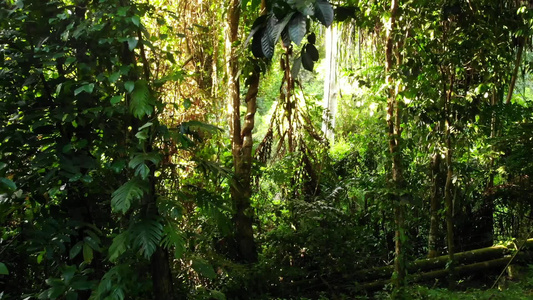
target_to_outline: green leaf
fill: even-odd
[[[98,241],[89,236],[86,236],[84,239],[85,244],[89,245],[93,250],[100,252],[100,248],[98,244]]]
[[[76,96],[82,92],[84,92],[89,93],[89,94],[93,92],[95,84],[93,83],[89,84],[87,84],[83,85],[75,90],[74,93],[75,97]]]
[[[124,86],[127,92],[130,93],[132,92],[135,86],[135,83],[132,81],[126,81],[124,84]]]
[[[83,248],[83,257],[85,262],[89,263],[92,261],[93,257],[93,249],[86,243],[84,243]]]
[[[132,16],[131,19],[132,23],[136,26],[139,27],[140,25],[140,17],[136,15],[134,16]]]
[[[292,12],[288,14],[280,21],[269,31],[269,28],[267,27],[267,32],[269,32],[269,34],[274,44],[276,44],[280,37],[282,32],[285,28],[288,23],[291,19],[294,14],[294,12]],[[268,26],[269,22],[267,25]]]
[[[116,95],[118,96],[114,96],[110,99],[110,103],[113,105],[117,104],[117,103],[121,102],[123,97],[120,95]]]
[[[328,27],[332,24],[334,16],[334,11],[332,5],[326,0],[318,0],[316,1],[315,10],[315,16],[324,26]]]
[[[179,228],[172,223],[168,223],[164,228],[164,237],[161,242],[162,247],[169,249],[174,246],[174,255],[175,259],[180,259],[185,251],[185,240]]]
[[[150,94],[147,82],[144,80],[140,80],[135,82],[135,86],[133,91],[131,95],[130,109],[134,116],[139,119],[146,115],[150,115],[153,111],[153,103],[151,100]]]
[[[134,246],[139,248],[140,253],[148,260],[155,251],[161,240],[163,236],[163,226],[156,217],[148,217],[140,222],[136,223],[132,229],[132,233],[134,233],[135,238],[134,242]]]
[[[0,275],[9,275],[9,272],[7,267],[4,263],[0,262]]]
[[[80,241],[74,245],[70,250],[69,254],[69,258],[72,259],[76,257],[80,252],[82,248],[84,242]]]
[[[147,130],[143,130],[138,132],[137,132],[135,136],[136,137],[140,140],[144,140],[148,139],[148,132]]]
[[[300,44],[302,40],[306,33],[306,17],[300,13],[296,13],[288,24],[289,32],[290,39],[298,45]]]
[[[318,61],[319,57],[319,53],[315,46],[311,44],[307,44],[305,48],[306,50],[306,52],[313,61]]]
[[[148,166],[147,165],[143,163],[138,166],[137,167],[135,170],[135,175],[140,177],[145,180],[148,179],[149,173],[150,175],[150,170]]]
[[[302,49],[301,57],[302,61],[302,64],[304,68],[305,69],[312,72],[313,71],[314,63],[311,57],[305,50],[305,49],[306,48]]]
[[[120,77],[120,72],[115,72],[108,76],[108,80],[112,83],[116,82]]]
[[[141,130],[149,127],[153,125],[153,124],[152,122],[148,122],[146,123],[140,127],[139,128],[138,130],[140,131]]]
[[[135,37],[131,37],[127,39],[128,47],[131,52],[136,47],[138,43],[138,39]]]
[[[126,213],[129,209],[133,200],[139,200],[144,194],[148,190],[146,182],[141,180],[138,178],[134,178],[127,182],[119,188],[112,194],[111,205],[113,211],[118,212]]]
[[[134,156],[130,161],[128,165],[129,167],[133,169],[135,168],[146,161],[151,161],[155,166],[159,163],[161,159],[160,155],[156,152],[152,152],[150,153],[139,153]]]
[[[192,268],[200,275],[204,277],[206,277],[210,279],[214,279],[216,278],[216,274],[213,268],[208,262],[203,259],[199,258],[194,258],[192,264]]]
[[[267,20],[267,25],[265,28],[264,34],[261,37],[261,47],[263,54],[267,59],[271,59],[273,56],[275,43],[271,36],[273,35],[271,33],[277,21],[277,20],[272,14],[272,17]]]
[[[185,98],[183,101],[183,105],[185,109],[189,109],[191,107],[192,103],[190,99],[189,98]]]
[[[128,233],[127,231],[117,235],[113,240],[108,252],[109,259],[111,262],[115,262],[118,257],[126,251],[128,238]]]
[[[15,183],[11,180],[7,178],[1,177],[0,178],[0,191],[8,190],[13,191],[17,189],[17,187]]]

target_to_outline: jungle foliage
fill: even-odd
[[[533,92],[531,88],[533,9],[529,1],[405,0],[231,0],[225,1],[187,0],[3,0],[0,7],[0,299],[390,299],[517,299],[531,297],[533,286],[529,250],[520,247],[533,231]],[[501,278],[499,267],[480,274],[455,275],[456,253],[501,243],[513,253],[521,252],[511,271]],[[407,283],[417,275],[406,272],[414,260],[448,254],[445,280],[430,280],[408,288]],[[376,291],[365,288],[365,275],[389,265],[393,275]],[[339,35],[336,66],[327,66],[323,59],[332,53],[325,43],[327,29]],[[337,114],[332,117],[322,103],[325,85],[335,86]],[[328,139],[320,127],[335,131],[334,139]],[[337,82],[324,76],[333,69]]]

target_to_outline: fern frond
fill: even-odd
[[[134,88],[131,93],[130,110],[135,118],[140,119],[146,115],[150,115],[153,111],[153,104],[147,82],[144,80],[140,80],[135,83]]]
[[[124,213],[128,211],[131,206],[132,201],[140,199],[148,189],[147,182],[135,177],[123,185],[115,191],[112,195],[111,204],[112,210]]]
[[[131,231],[135,238],[133,244],[135,248],[139,248],[140,253],[146,258],[149,259],[154,252],[161,241],[163,236],[163,226],[160,221],[160,218],[155,217],[146,217],[141,221],[133,225]]]

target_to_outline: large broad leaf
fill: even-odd
[[[127,248],[128,238],[128,232],[126,231],[116,236],[113,240],[113,242],[109,248],[108,252],[108,256],[110,261],[113,262],[123,253],[125,252]]]
[[[149,217],[135,224],[132,229],[132,232],[135,236],[134,242],[134,246],[139,249],[140,253],[146,258],[149,259],[155,251],[157,247],[162,239],[163,235],[163,226],[156,217]]]
[[[284,18],[276,23],[273,28],[269,32],[275,46],[281,35],[283,30],[284,30],[294,14],[294,12],[290,12],[292,13],[287,14]],[[267,26],[267,30],[268,32],[268,28]]]
[[[287,48],[289,47],[291,43],[291,39],[289,33],[287,25],[282,32],[281,34],[282,42],[284,47]]]
[[[313,71],[314,63],[314,62],[311,57],[305,50],[305,48],[303,49],[302,50],[301,56],[302,60],[302,64],[304,68],[305,69],[309,71]]]
[[[265,36],[265,28],[261,28],[254,34],[252,42],[252,52],[255,57],[259,58],[264,57],[264,56],[262,48],[262,38],[264,34]]]
[[[112,210],[124,213],[128,211],[131,206],[132,201],[140,199],[148,189],[146,182],[138,178],[134,178],[127,182],[115,191],[112,195],[111,204]]]
[[[275,42],[272,38],[273,33],[277,19],[272,15],[267,22],[264,33],[261,37],[261,49],[263,53],[264,57],[268,58],[266,59],[270,59],[273,57],[274,51]]]
[[[299,45],[301,42],[306,33],[306,17],[300,13],[295,13],[289,23],[288,26],[289,35],[292,41]]]
[[[134,156],[130,161],[128,165],[131,169],[135,169],[135,175],[139,175],[143,179],[147,179],[150,171],[149,166],[144,161],[149,161],[156,165],[158,164],[161,158],[157,152],[153,152],[151,153],[139,153]]]
[[[146,115],[150,115],[153,111],[153,104],[147,82],[144,80],[140,80],[135,82],[134,88],[131,94],[130,110],[136,118],[140,119]]]
[[[307,53],[314,62],[318,61],[319,57],[319,53],[315,46],[311,44],[307,44],[305,48]]]
[[[326,0],[317,0],[315,6],[315,16],[321,23],[327,27],[328,27],[332,24],[334,16],[334,11],[332,5]]]
[[[164,237],[161,242],[162,247],[169,249],[172,247],[174,248],[174,255],[175,259],[180,259],[186,249],[185,246],[186,244],[185,239],[179,228],[172,223],[168,223],[164,228]]]

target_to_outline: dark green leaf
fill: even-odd
[[[72,259],[76,257],[80,252],[82,248],[84,242],[80,241],[74,245],[70,250],[69,254],[69,258]]]
[[[132,81],[126,81],[124,84],[124,86],[127,92],[130,93],[132,92],[135,86],[135,83]]]
[[[132,16],[131,19],[132,23],[136,26],[139,27],[140,25],[140,17],[136,15],[134,16]]]
[[[302,64],[304,68],[305,69],[312,72],[313,71],[314,63],[312,59],[309,54],[308,54],[304,51],[303,50],[301,55],[302,63]]]
[[[123,97],[120,95],[116,95],[118,96],[114,96],[110,99],[110,103],[113,105],[117,104],[117,103],[121,102],[121,101]]]
[[[113,242],[109,248],[108,254],[110,262],[114,262],[120,255],[126,251],[128,238],[128,232],[126,231],[116,236],[113,240]]]
[[[134,244],[144,256],[148,260],[155,251],[161,240],[163,236],[163,226],[156,217],[144,219],[140,222],[136,223],[132,229],[132,233],[135,235]]]
[[[17,189],[17,187],[15,183],[11,180],[7,178],[1,177],[0,178],[0,191],[4,191],[9,190],[13,191]]]
[[[131,37],[127,39],[128,45],[129,50],[132,51],[136,47],[138,43],[138,39],[135,37]]]
[[[153,111],[153,102],[151,98],[150,93],[147,82],[143,80],[138,80],[140,81],[135,82],[135,87],[131,95],[130,109],[133,114],[136,118],[140,119],[146,115],[150,115]]]
[[[327,27],[328,27],[332,24],[333,20],[334,12],[332,5],[326,0],[318,0],[316,1],[315,12],[315,16],[321,23]]]
[[[89,263],[92,261],[93,257],[93,250],[86,242],[83,246],[83,257],[85,262]]]
[[[312,33],[308,35],[307,38],[307,39],[309,43],[314,45],[316,41],[316,37],[315,33]]]
[[[144,194],[145,191],[147,191],[147,187],[146,182],[141,180],[137,178],[134,178],[127,182],[115,191],[112,195],[111,206],[113,211],[125,213],[129,210],[132,201],[140,199]]]
[[[290,22],[289,21],[288,27],[289,35],[292,41],[299,45],[305,35],[306,31],[306,17],[300,13],[295,13],[297,14],[294,14]]]
[[[183,101],[183,105],[185,109],[187,109],[191,107],[192,103],[190,99],[189,98],[185,98]]]
[[[108,80],[112,83],[116,82],[120,77],[120,72],[115,72],[108,76]]]
[[[262,38],[264,34],[265,36],[265,30],[266,29],[262,28],[256,32],[253,37],[252,44],[252,52],[254,56],[258,58],[265,57],[263,53],[262,46]]]
[[[91,84],[87,84],[83,85],[75,90],[74,93],[75,97],[76,96],[82,92],[84,92],[89,93],[89,94],[93,92],[94,88],[94,84],[92,82]]]
[[[311,44],[307,44],[305,48],[306,48],[306,52],[312,60],[316,62],[319,59],[319,55],[318,51],[315,46]]]
[[[4,263],[0,262],[0,275],[9,275],[9,272],[7,267]]]

